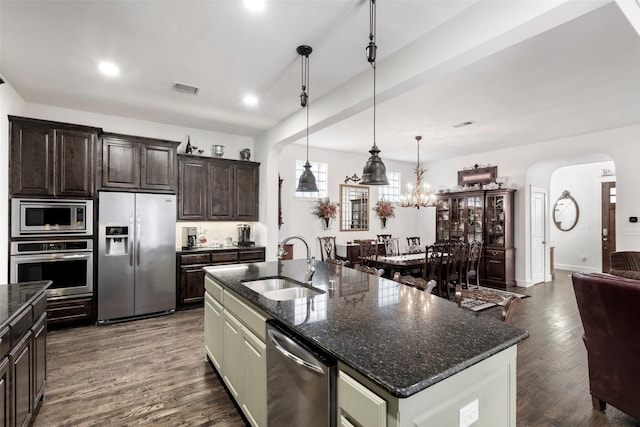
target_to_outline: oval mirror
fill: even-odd
[[[575,199],[571,196],[569,192],[565,190],[555,203],[553,213],[553,220],[556,227],[562,231],[569,231],[575,227],[579,218],[579,208]]]
[[[340,225],[340,231],[360,231],[369,229],[369,187],[365,186],[357,186],[340,184],[340,204],[341,208]]]

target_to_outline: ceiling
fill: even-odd
[[[310,111],[312,130],[309,145],[365,153],[373,142],[373,75],[364,53],[369,31],[369,3],[365,0],[267,0],[265,11],[251,12],[238,0],[180,1],[22,1],[0,0],[0,74],[28,102],[254,137],[299,140],[306,125],[299,102],[301,74],[297,45],[310,44]],[[421,159],[428,161],[542,141],[640,123],[640,37],[614,1],[445,1],[379,0],[377,8],[377,41],[378,45],[376,139],[384,158],[415,162],[415,134],[424,135]],[[100,60],[110,60],[120,65],[120,76],[108,80],[96,70]],[[200,87],[198,96],[187,95],[171,90],[174,81]],[[248,92],[260,97],[257,107],[246,107],[241,100]],[[478,123],[457,129],[452,125],[471,120]]]

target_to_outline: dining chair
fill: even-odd
[[[468,249],[467,264],[465,271],[465,279],[467,288],[471,288],[471,282],[474,282],[476,288],[480,288],[480,259],[482,254],[483,242],[481,241],[470,242]]]
[[[426,293],[431,293],[437,284],[435,281],[428,281],[420,277],[416,277],[409,275],[402,275],[398,272],[396,272],[393,277],[393,280],[399,283],[418,288]]]
[[[372,259],[377,259],[378,253],[378,246],[377,241],[365,240],[360,240],[359,242],[360,248],[360,252],[359,256],[361,265],[365,266],[370,264]]]
[[[412,246],[419,246],[421,245],[419,236],[415,236],[413,237],[407,237],[406,239],[407,241],[407,245]]]
[[[323,237],[317,237],[320,245],[321,258],[322,262],[333,259],[336,259],[336,245],[335,241],[336,237],[334,236],[327,236]]]
[[[442,287],[443,283],[442,278],[443,280],[443,251],[447,249],[442,245],[433,244],[435,245],[430,245],[425,248],[425,263],[422,269],[422,279],[426,281],[430,285],[432,289],[437,286],[439,295],[443,297],[443,292]]]
[[[450,241],[448,245],[448,252],[446,256],[446,263],[443,268],[444,272],[443,283],[446,291],[447,299],[451,299],[451,291],[455,286],[457,284],[463,284],[464,264],[466,248],[466,243],[461,241]]]
[[[455,287],[455,300],[460,308],[463,299],[466,298],[489,302],[490,302],[502,307],[501,316],[502,321],[509,324],[511,323],[515,312],[521,302],[520,298],[513,295],[505,297],[495,292],[487,290],[471,289],[462,289],[462,284],[457,284]]]
[[[378,243],[384,243],[385,240],[390,238],[393,236],[390,234],[377,234],[377,239]]]
[[[397,238],[388,238],[384,240],[385,250],[385,255],[388,256],[396,256],[400,255],[399,242],[399,238],[395,237]]]

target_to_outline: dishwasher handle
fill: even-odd
[[[292,361],[298,365],[307,369],[317,374],[324,375],[322,368],[315,365],[306,361],[294,354],[285,349],[278,341],[278,336],[283,336],[276,331],[268,330],[268,336],[271,342],[278,351],[284,356],[288,358]]]

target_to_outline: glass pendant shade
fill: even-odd
[[[304,170],[299,179],[298,187],[297,187],[296,191],[301,192],[315,192],[319,191],[316,183],[316,179],[311,170],[311,164],[307,161],[304,165]]]
[[[387,185],[389,184],[386,173],[386,168],[382,160],[378,155],[380,151],[375,144],[369,152],[371,155],[367,161],[363,169],[363,175],[359,184],[364,185]]]

